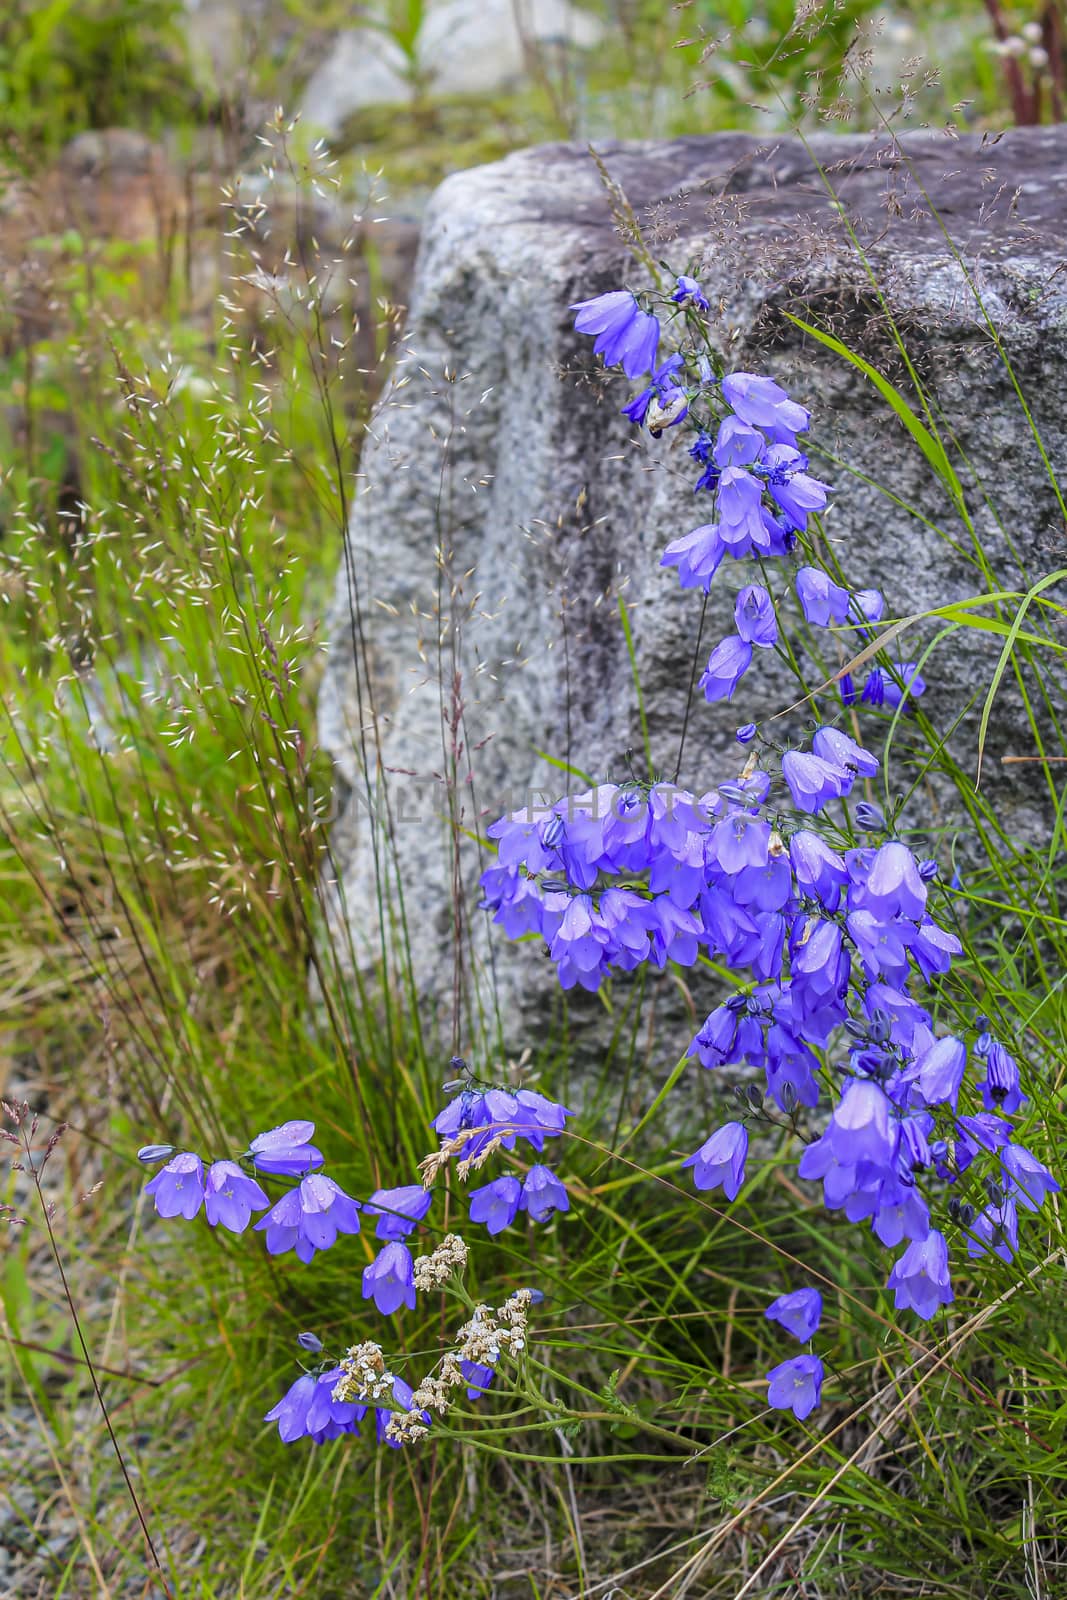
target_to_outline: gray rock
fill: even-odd
[[[317,66],[308,83],[301,102],[301,116],[309,127],[331,136],[339,134],[348,117],[371,106],[406,104],[413,98],[412,66],[399,44],[382,30],[368,26],[338,34],[328,56]]]
[[[665,543],[701,520],[683,438],[638,436],[619,412],[625,387],[597,379],[589,342],[573,334],[567,303],[646,276],[627,253],[593,163],[582,149],[560,144],[449,178],[435,194],[424,227],[405,356],[371,426],[333,618],[320,706],[321,739],[336,761],[339,806],[332,842],[340,883],[336,905],[360,966],[373,960],[380,926],[374,871],[386,869],[387,943],[398,939],[400,885],[420,1005],[451,1015],[455,927],[462,933],[468,1001],[461,1036],[477,1040],[498,1003],[504,1047],[516,1051],[542,1034],[557,1002],[550,967],[536,944],[507,945],[474,909],[479,850],[462,837],[462,914],[452,910],[451,833],[483,826],[532,791],[551,799],[572,786],[545,756],[615,779],[643,736],[617,601],[626,598],[655,764],[674,772],[702,605],[657,564]],[[839,461],[819,468],[839,485],[826,525],[853,582],[882,586],[894,616],[1001,587],[1018,590],[1067,562],[1063,520],[1022,410],[974,295],[978,285],[1055,465],[1067,467],[1067,275],[1060,272],[1067,207],[1067,129],[1020,130],[995,141],[911,134],[900,153],[871,135],[810,141],[838,194],[833,205],[808,152],[794,139],[765,146],[741,134],[610,146],[602,152],[661,256],[697,266],[713,305],[716,335],[737,369],[773,372],[816,413],[811,438]],[[992,572],[976,570],[965,530],[916,446],[863,376],[784,319],[787,310],[832,331],[899,383],[908,383],[891,336],[891,317],[969,465],[975,523]],[[737,770],[736,725],[786,708],[798,693],[773,662],[760,661],[728,705],[694,704],[680,778],[701,789]],[[1035,753],[1017,690],[1006,681],[996,711],[985,771],[1009,833],[1047,839],[1046,792],[1031,767],[1000,769],[1000,756]],[[968,632],[938,646],[927,668],[929,715],[946,731],[988,683],[999,643]],[[726,632],[734,586],[726,579],[711,598],[701,654]],[[949,830],[961,824],[935,786],[912,810]],[[951,735],[952,752],[973,769],[976,711]],[[391,822],[369,820],[384,778],[392,796]],[[449,824],[444,777],[458,777],[458,815]],[[922,196],[931,196],[961,254],[957,260]],[[895,786],[910,781],[905,733]],[[358,613],[359,661],[353,659],[350,600]],[[377,741],[382,755],[368,782],[363,763]],[[874,269],[883,298],[876,297],[857,243]],[[908,635],[909,659],[931,633]],[[802,727],[801,714],[778,724],[788,734]]]
[[[575,51],[592,49],[603,39],[603,25],[595,16],[566,0],[429,0],[410,61],[399,44],[370,14],[363,26],[337,35],[329,54],[314,71],[300,105],[304,123],[332,137],[341,132],[348,118],[370,106],[408,104],[413,100],[416,79],[434,96],[481,96],[515,85],[527,76],[535,52],[550,52],[553,63]]]

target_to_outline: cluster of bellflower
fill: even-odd
[[[764,980],[779,974],[793,886],[787,857],[772,845],[772,827],[766,816],[773,783],[768,772],[757,771],[698,797],[669,783],[602,785],[542,808],[532,805],[498,820],[486,831],[497,846],[497,864],[482,874],[483,903],[510,938],[539,934],[556,964],[561,987],[594,990],[612,973],[630,972],[646,962],[661,970],[670,962],[691,967],[702,951],[751,967]],[[858,776],[877,772],[877,760],[841,730],[825,725],[815,732],[811,752],[787,751],[780,762],[782,783],[796,809],[815,814],[832,799],[848,796]]]
[[[433,1195],[420,1184],[376,1191],[365,1203],[350,1196],[321,1170],[324,1155],[313,1143],[314,1123],[293,1120],[257,1136],[238,1158],[213,1161],[206,1169],[200,1155],[162,1145],[146,1146],[137,1154],[145,1165],[164,1159],[166,1164],[145,1187],[161,1217],[194,1220],[202,1206],[209,1225],[243,1233],[255,1212],[265,1212],[253,1226],[265,1235],[266,1251],[273,1256],[293,1251],[302,1263],[310,1263],[316,1253],[331,1248],[341,1236],[361,1233],[360,1213],[377,1219],[376,1235],[384,1246],[363,1271],[362,1292],[387,1316],[404,1304],[414,1308],[413,1258],[404,1241],[429,1211]],[[297,1180],[273,1203],[257,1178]]]
[[[219,1159],[206,1166],[201,1155],[162,1144],[144,1146],[137,1154],[143,1165],[165,1164],[145,1187],[160,1217],[194,1220],[203,1209],[208,1225],[243,1234],[256,1213],[264,1213],[254,1225],[272,1256],[293,1251],[305,1265],[344,1235],[360,1234],[362,1219],[373,1219],[381,1248],[362,1272],[362,1294],[385,1316],[416,1305],[416,1291],[438,1289],[466,1258],[466,1245],[452,1234],[429,1256],[415,1259],[406,1240],[431,1211],[433,1178],[453,1158],[465,1177],[499,1150],[513,1151],[520,1140],[541,1155],[547,1139],[560,1135],[571,1112],[532,1089],[507,1090],[477,1083],[462,1060],[454,1057],[450,1067],[464,1076],[448,1087],[462,1089],[432,1121],[442,1147],[424,1162],[425,1182],[375,1191],[365,1202],[352,1197],[321,1170],[324,1159],[310,1121],[291,1121],[258,1135],[236,1159]],[[354,1396],[340,1367],[326,1359],[311,1373],[304,1371],[264,1420],[275,1421],[284,1442],[306,1437],[318,1444],[358,1429],[369,1408],[375,1410],[377,1439],[395,1447],[421,1435],[429,1422],[406,1380],[381,1368],[385,1376]],[[497,1234],[523,1211],[538,1223],[570,1208],[566,1188],[548,1165],[532,1163],[522,1179],[508,1173],[469,1193],[469,1218]],[[454,1382],[469,1383],[468,1396],[476,1399],[492,1382],[493,1364],[477,1341],[468,1341],[473,1354],[456,1354]],[[259,1179],[292,1184],[273,1203]],[[314,1333],[300,1335],[303,1350],[318,1354],[323,1348]],[[527,1301],[539,1297],[526,1289]]]
[[[677,349],[657,363],[662,331],[660,320],[628,290],[612,291],[574,305],[576,331],[596,336],[594,352],[634,381],[651,374],[648,384],[622,411],[656,438],[666,429],[685,424],[696,433],[689,453],[700,468],[694,489],[712,496],[711,517],[667,546],[660,564],[675,568],[681,587],[708,590],[724,559],[756,561],[765,575],[769,560],[792,556],[808,531],[809,519],[826,508],[832,488],[809,472],[810,461],[798,442],[810,426],[811,414],[770,377],[743,372],[719,373],[699,322],[685,319],[685,308],[706,312],[709,303],[694,277],[681,275],[671,296],[646,296],[651,303],[661,300],[685,331]],[[779,642],[778,605],[763,582],[750,582],[739,588],[734,604],[734,631],[713,648],[699,683],[708,701],[729,700],[752,663],[754,650],[771,649]],[[811,626],[866,629],[883,615],[882,597],[875,589],[851,593],[818,567],[804,564],[794,574],[795,593],[805,619]],[[872,667],[860,689],[846,676],[840,688],[845,704],[865,703],[893,710],[920,696],[926,686],[914,662]]]
[[[517,1141],[527,1144],[538,1154],[543,1153],[546,1139],[560,1136],[572,1111],[532,1089],[507,1090],[477,1083],[461,1058],[453,1058],[451,1066],[464,1072],[460,1091],[433,1120],[432,1126],[442,1140],[441,1151],[427,1163],[433,1169],[454,1156],[464,1173],[479,1169],[496,1150],[514,1151]],[[468,1193],[470,1221],[484,1225],[493,1236],[511,1224],[521,1210],[536,1222],[545,1222],[556,1212],[569,1211],[568,1191],[550,1166],[540,1162],[533,1164],[521,1180],[509,1172]]]
[[[817,729],[809,749],[784,752],[773,776],[750,759],[740,780],[699,797],[664,784],[608,786],[504,817],[487,830],[497,845],[497,864],[483,875],[484,904],[510,937],[541,936],[566,988],[597,989],[606,977],[646,963],[692,965],[703,952],[730,966],[745,983],[707,1018],[688,1051],[706,1067],[742,1066],[765,1077],[744,1090],[745,1119],[721,1126],[686,1162],[697,1188],[736,1197],[744,1183],[750,1118],[772,1121],[765,1096],[796,1126],[801,1107],[815,1110],[828,1089],[829,1115],[821,1134],[806,1139],[798,1174],[822,1183],[825,1204],[870,1227],[883,1246],[900,1252],[887,1275],[896,1305],[926,1319],[953,1300],[947,1233],[960,1235],[971,1259],[992,1252],[1009,1261],[1016,1250],[1020,1209],[1034,1211],[1060,1186],[1042,1162],[1014,1139],[1010,1116],[1024,1105],[1017,1064],[980,1023],[977,1038],[936,1034],[930,1013],[912,991],[947,972],[961,942],[930,913],[938,863],[918,858],[868,802],[855,806],[853,821],[873,842],[858,847],[805,823],[878,771],[878,759],[839,728]],[[661,324],[626,290],[579,303],[575,327],[597,336],[596,351],[632,379],[651,372],[651,381],[625,411],[657,435],[689,418],[716,388],[723,404],[716,429],[700,423],[692,453],[704,468],[696,488],[716,494],[714,520],[671,544],[664,557],[685,586],[707,589],[724,557],[789,555],[829,493],[796,445],[811,416],[771,380],[745,373],[713,377],[706,354],[696,358],[696,381],[686,384],[692,356],[681,350],[657,364]],[[735,606],[736,634],[715,648],[701,682],[708,700],[728,699],[757,649],[778,643],[778,605],[762,584],[742,587]],[[870,631],[884,613],[877,590],[849,591],[816,566],[795,572],[794,590],[808,624]],[[823,1371],[820,1357],[810,1353],[785,1361],[768,1375],[770,1402],[805,1418],[820,1400]],[[842,700],[900,708],[926,688],[914,662],[873,667],[861,691],[844,678]],[[806,1289],[778,1298],[767,1314],[806,1342],[822,1317],[818,1292]],[[696,280],[682,276],[670,300],[707,309]],[[743,746],[758,733],[750,724],[737,732]],[[775,808],[784,788],[792,810]]]

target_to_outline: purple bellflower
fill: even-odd
[[[315,1130],[314,1123],[309,1121],[290,1121],[255,1137],[248,1149],[257,1170],[280,1176],[302,1176],[323,1164],[323,1154],[311,1143]]]
[[[766,1309],[765,1315],[769,1320],[776,1321],[802,1343],[811,1339],[819,1327],[822,1313],[822,1298],[820,1292],[812,1288],[805,1288],[778,1296]]]
[[[820,1358],[812,1354],[802,1354],[782,1362],[767,1374],[768,1388],[767,1402],[773,1409],[791,1410],[798,1420],[805,1420],[820,1403],[824,1369]]]
[[[569,1210],[569,1196],[564,1185],[550,1167],[538,1163],[530,1169],[522,1186],[520,1208],[525,1210],[535,1222],[545,1222],[554,1211],[565,1212]]]
[[[753,584],[742,588],[737,597],[735,605],[735,624],[738,635],[743,642],[763,648],[769,648],[777,642],[778,632],[774,603],[764,586]]]
[[[847,619],[850,596],[847,590],[833,582],[824,572],[812,567],[801,567],[796,575],[795,583],[796,592],[805,618],[810,625],[825,627],[844,624]]]
[[[335,1243],[339,1233],[358,1234],[360,1230],[359,1203],[350,1197],[330,1178],[322,1174],[309,1174],[298,1186],[281,1197],[255,1225],[256,1231],[265,1231],[267,1252],[275,1256],[294,1249],[301,1262],[309,1263],[317,1251],[328,1249]]]
[[[1015,1200],[1010,1197],[997,1204],[991,1204],[982,1210],[972,1223],[969,1231],[967,1245],[969,1257],[976,1258],[992,1252],[1008,1263],[1012,1262],[1018,1246],[1018,1214]]]
[[[814,815],[832,800],[848,793],[852,783],[850,776],[840,768],[817,755],[791,750],[782,757],[782,773],[794,803],[799,810]]]
[[[947,1243],[940,1231],[932,1230],[923,1239],[912,1241],[895,1263],[889,1275],[887,1286],[894,1290],[896,1309],[913,1309],[922,1320],[929,1320],[941,1306],[951,1303],[954,1298],[949,1272]]]
[[[364,1299],[372,1299],[379,1312],[390,1316],[403,1305],[415,1309],[414,1265],[411,1251],[404,1243],[394,1240],[385,1244],[373,1261],[364,1268],[362,1276],[362,1294]]]
[[[409,1185],[391,1189],[381,1189],[374,1192],[363,1206],[364,1217],[377,1217],[376,1237],[381,1240],[401,1240],[407,1238],[417,1225],[426,1215],[432,1204],[432,1192],[421,1185]]]
[[[677,277],[675,290],[670,298],[674,303],[682,303],[689,300],[697,310],[705,311],[709,310],[709,303],[698,281],[691,276],[683,274]]]
[[[247,1228],[252,1212],[262,1210],[270,1205],[270,1199],[257,1181],[244,1173],[236,1162],[221,1159],[212,1164],[208,1170],[205,1183],[205,1212],[208,1223],[212,1226],[221,1225],[233,1232],[240,1233]]]
[[[711,1190],[721,1185],[728,1200],[735,1200],[744,1181],[748,1141],[748,1132],[742,1123],[731,1122],[716,1130],[695,1153],[683,1161],[682,1168],[693,1167],[694,1186],[701,1191]]]
[[[496,1235],[512,1224],[520,1207],[523,1193],[521,1181],[512,1174],[506,1174],[471,1192],[469,1198],[469,1212],[472,1222],[484,1224],[491,1235]]]
[[[1060,1192],[1060,1186],[1047,1167],[1027,1149],[1020,1145],[1008,1145],[1001,1151],[1000,1158],[1010,1190],[1018,1203],[1026,1210],[1039,1211],[1047,1194]]]
[[[810,424],[810,412],[790,399],[784,389],[768,377],[744,373],[732,373],[723,379],[722,392],[727,404],[745,422],[762,429],[778,442],[793,443],[796,435],[807,430]]]
[[[577,332],[597,336],[593,354],[602,356],[607,367],[621,365],[627,377],[632,381],[653,370],[661,330],[658,320],[650,314],[643,312],[635,296],[628,289],[606,293],[585,301],[572,304],[570,309],[577,312],[574,325]]]
[[[731,635],[718,644],[712,652],[699,682],[707,700],[713,702],[731,698],[741,678],[747,670],[752,660],[752,645],[735,635]]]
[[[145,1192],[152,1196],[157,1213],[165,1219],[181,1215],[185,1220],[192,1220],[197,1214],[204,1199],[204,1170],[201,1158],[192,1152],[181,1152],[173,1157],[161,1171],[145,1185]]]
[[[919,1074],[918,1081],[920,1092],[928,1105],[948,1103],[955,1109],[966,1066],[967,1051],[964,1042],[951,1035],[937,1039],[918,1061]]]

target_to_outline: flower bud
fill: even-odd
[[[759,1110],[763,1107],[764,1097],[762,1092],[757,1085],[753,1084],[747,1087],[746,1096],[749,1104],[753,1110]]]
[[[137,1159],[144,1164],[151,1164],[168,1158],[174,1154],[175,1146],[168,1144],[150,1144],[140,1148],[137,1153]]]
[[[794,1086],[787,1081],[783,1086],[778,1098],[783,1109],[787,1115],[791,1113],[797,1104],[797,1095]]]
[[[856,806],[855,815],[856,826],[863,831],[874,832],[881,832],[885,830],[886,820],[882,809],[875,804],[867,802],[861,802]]]
[[[974,1221],[976,1213],[974,1206],[968,1202],[963,1202],[960,1207],[959,1218],[962,1227],[969,1228]]]
[[[735,735],[737,742],[743,745],[749,743],[756,736],[757,728],[754,723],[748,723],[738,728]]]
[[[303,1350],[316,1355],[321,1352],[323,1348],[322,1341],[313,1332],[303,1331],[297,1337],[297,1343]]]
[[[918,872],[921,879],[925,882],[930,882],[937,878],[939,871],[939,865],[936,860],[931,859],[927,859],[920,862],[918,868]]]

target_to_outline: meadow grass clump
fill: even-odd
[[[773,714],[738,729],[736,765],[697,794],[651,771],[505,816],[484,830],[484,902],[504,936],[543,944],[564,989],[618,994],[618,1022],[599,1079],[575,1071],[564,1026],[505,1063],[430,1032],[394,906],[347,906],[371,927],[377,959],[359,961],[331,907],[331,774],[315,747],[313,706],[326,578],[340,561],[362,421],[335,273],[246,257],[226,298],[227,318],[179,366],[122,325],[81,327],[77,479],[52,496],[9,450],[2,585],[4,966],[18,1128],[69,1119],[64,1175],[43,1235],[21,1171],[10,1199],[26,1219],[3,1276],[10,1393],[50,1441],[60,1495],[78,1508],[77,1544],[49,1568],[56,1595],[139,1582],[176,1595],[744,1595],[869,1593],[1012,1596],[1055,1594],[1063,1566],[1063,989],[1062,572],[1005,593],[983,559],[960,464],[915,370],[908,390],[865,368],[964,518],[980,578],[973,601],[904,620],[836,558],[819,521],[829,492],[808,442],[818,419],[763,374],[731,371],[709,335],[700,275],[685,261],[657,288],[621,286],[573,308],[604,362],[633,379],[629,418],[653,436],[685,439],[706,520],[667,546],[661,560],[699,594],[738,575],[733,631],[710,650],[690,707],[725,700],[770,651],[786,661],[817,726],[790,749]],[[1049,838],[1014,840],[974,774],[1006,675],[1028,696]],[[954,632],[982,628],[999,642],[975,750],[962,765],[926,714],[923,692]],[[685,985],[695,1009],[692,1040],[642,1032],[625,1008],[661,972]],[[387,794],[369,672],[359,755],[369,795]],[[86,1410],[85,1365],[63,1348],[69,1304],[56,1273],[68,1281],[102,1404]],[[920,810],[933,775],[958,804],[963,851]],[[362,649],[360,574],[348,572],[349,625]],[[103,1412],[118,1443],[130,1490],[98,1442]],[[244,294],[260,297],[255,338],[236,319]],[[634,1113],[626,1087],[640,1073],[658,1085]],[[388,805],[379,811],[384,897],[391,839]],[[834,360],[863,361],[808,323]],[[24,1506],[31,1537],[46,1543],[46,1518]]]

